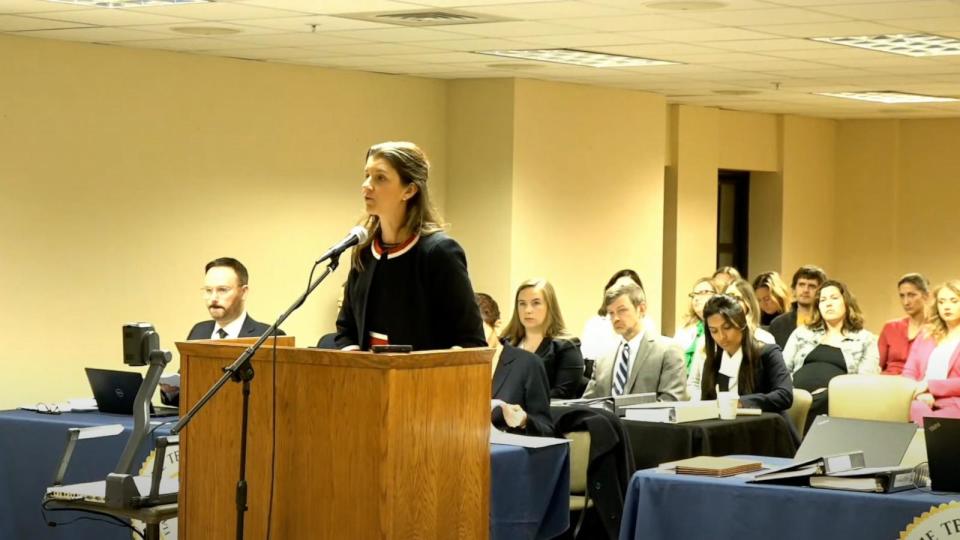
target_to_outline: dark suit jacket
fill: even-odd
[[[544,338],[535,354],[541,358],[548,377],[550,388],[550,397],[563,399],[580,398],[576,394],[581,386],[581,380],[584,370],[584,361],[580,352],[578,339]]]
[[[248,313],[240,329],[239,337],[243,338],[252,337],[260,337],[269,329],[270,325],[255,321]],[[187,340],[196,340],[211,339],[216,323],[213,319],[195,324],[188,334]],[[162,391],[160,393],[162,403],[174,406],[179,406],[179,393],[168,395]],[[284,331],[277,329],[277,335],[285,335]]]
[[[448,349],[454,346],[469,347],[487,347],[482,327],[482,323],[468,274],[465,254],[458,243],[440,231],[420,238],[410,251],[402,256],[415,258],[414,263],[419,279],[403,284],[405,289],[397,294],[408,300],[401,303],[395,312],[388,315],[396,323],[389,336],[392,344],[411,345],[414,350],[433,350]],[[336,348],[358,346],[362,349],[368,348],[367,309],[368,294],[378,261],[367,246],[359,255],[364,269],[351,268],[344,291],[344,300],[336,323],[337,329]]]
[[[255,321],[248,313],[237,336],[241,338],[254,337],[258,338],[269,329],[270,325]],[[195,340],[210,339],[216,324],[214,320],[209,320],[195,324],[188,335],[187,340]],[[278,329],[277,335],[286,335],[283,331]]]
[[[739,400],[744,407],[751,408],[759,408],[765,412],[780,412],[785,411],[791,407],[793,400],[793,386],[791,376],[785,365],[780,349],[777,345],[767,344],[762,348],[760,361],[755,377],[757,387],[753,393],[740,396]],[[715,373],[717,381],[722,377],[725,381],[719,386],[724,387],[727,381],[726,377]],[[712,397],[703,399],[716,399]],[[706,393],[706,388],[701,390]]]
[[[796,329],[797,323],[797,315],[796,308],[792,311],[779,315],[770,323],[769,330],[774,337],[781,350],[784,349],[787,342],[792,332]]]
[[[492,380],[492,397],[510,404],[520,405],[527,414],[527,424],[525,429],[516,430],[508,429],[501,410],[498,406],[492,413],[492,422],[498,428],[511,431],[518,431],[529,435],[554,436],[554,429],[550,411],[549,383],[541,359],[533,354],[518,348],[505,344]]]

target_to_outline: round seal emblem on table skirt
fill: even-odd
[[[899,536],[900,540],[937,540],[960,536],[960,502],[952,502],[933,507],[914,519]]]

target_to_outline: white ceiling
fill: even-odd
[[[751,111],[789,113],[840,118],[899,118],[960,116],[960,102],[901,105],[863,103],[810,94],[820,92],[888,90],[960,97],[960,56],[914,58],[805,40],[810,37],[896,33],[927,33],[960,38],[960,0],[725,0],[726,7],[703,11],[675,11],[652,8],[649,0],[229,0],[214,3],[119,9],[91,8],[39,0],[0,0],[0,33],[28,37],[77,41],[246,59],[448,79],[500,77],[522,77],[635,89],[664,94],[668,101]],[[472,53],[477,50],[544,48],[573,48],[674,61],[678,64],[616,69],[602,69],[501,58]],[[509,19],[499,22],[422,27],[409,27],[337,17],[337,14],[428,9],[441,8]],[[186,35],[171,28],[210,26],[239,29],[240,33],[218,36]]]

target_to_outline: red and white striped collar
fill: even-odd
[[[381,243],[379,237],[375,237],[373,242],[370,243],[372,255],[379,260],[385,252],[389,260],[400,256],[406,253],[418,242],[421,235],[417,234],[408,239],[404,242],[390,248],[384,248]]]

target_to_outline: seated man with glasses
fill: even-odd
[[[229,257],[222,257],[206,263],[204,285],[201,290],[207,309],[213,319],[198,323],[192,328],[187,338],[189,340],[214,339],[231,339],[249,337],[259,337],[269,329],[269,325],[257,321],[248,315],[245,308],[245,302],[248,291],[248,271],[240,261]],[[179,405],[179,387],[161,383],[161,399],[164,404]],[[279,329],[277,335],[285,335]]]

